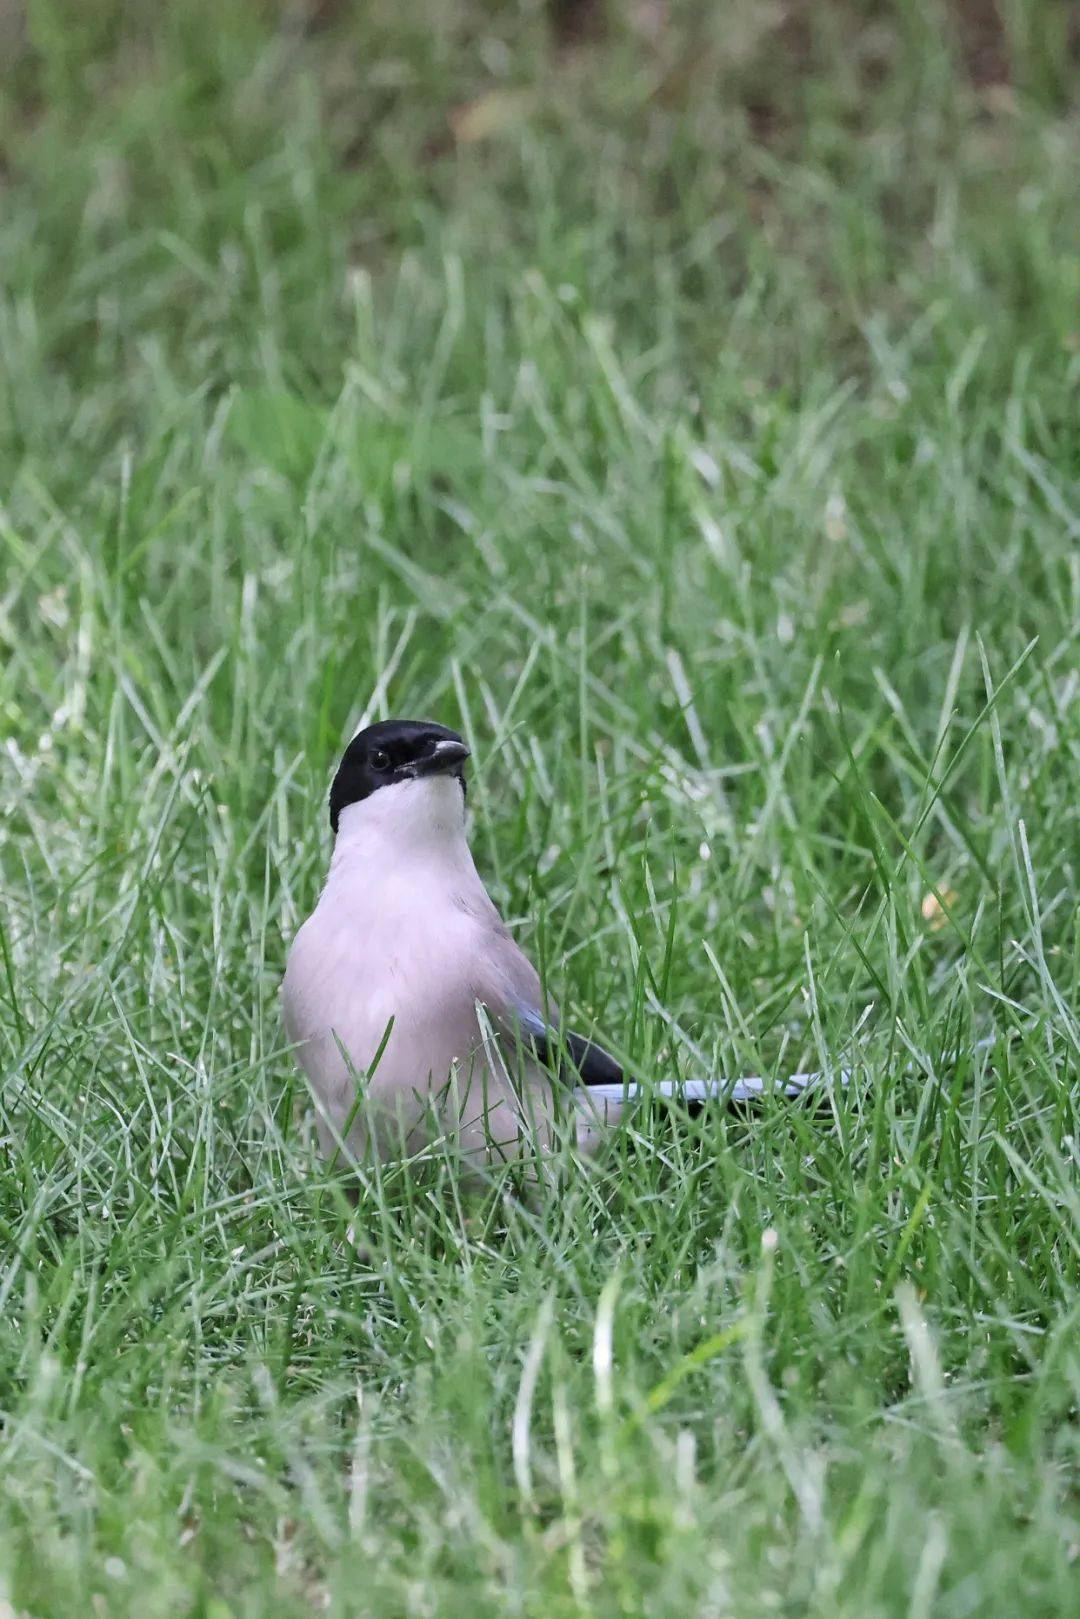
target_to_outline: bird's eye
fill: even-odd
[[[372,768],[378,772],[384,772],[390,767],[390,758],[388,753],[382,749],[377,749],[372,753],[370,761]]]

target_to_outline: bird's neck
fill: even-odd
[[[478,880],[465,834],[464,801],[460,781],[444,776],[391,785],[341,810],[327,887],[360,877],[369,883],[420,881],[428,882]]]

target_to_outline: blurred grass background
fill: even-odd
[[[0,770],[0,1614],[306,1614],[1075,1614],[1077,1603],[1077,983],[1080,254],[1077,8],[1053,0],[454,3],[40,0],[0,6]],[[282,1045],[275,995],[287,939],[314,899],[328,849],[323,798],[337,749],[362,716],[425,713],[465,728],[474,747],[473,843],[493,893],[573,1015],[646,1071],[739,1073],[855,1065],[859,1081],[830,1122],[769,1108],[749,1127],[718,1117],[675,1131],[650,1113],[539,1213],[501,1195],[463,1208],[443,1162],[370,1181],[360,1207],[372,1259],[345,1241],[346,1208],[312,1151],[309,1111]]]

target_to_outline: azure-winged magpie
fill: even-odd
[[[697,1104],[712,1098],[738,1103],[769,1088],[762,1080],[663,1082],[647,1088],[625,1077],[619,1063],[601,1047],[562,1028],[556,1009],[545,1002],[537,972],[506,928],[484,886],[466,840],[464,765],[470,751],[457,732],[427,721],[384,721],[357,732],[345,751],[330,792],[330,823],[336,838],[329,873],[315,910],[300,929],[289,954],[283,989],[285,1028],[320,1104],[320,1139],[328,1153],[341,1139],[359,1156],[372,1144],[382,1155],[423,1146],[436,1127],[470,1157],[515,1152],[526,1135],[547,1139],[565,1080],[580,1117],[579,1139],[588,1143],[646,1089]],[[798,1095],[814,1076],[794,1076],[779,1089]]]

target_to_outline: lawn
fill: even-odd
[[[1061,0],[609,5],[453,2],[38,0],[0,7],[0,880],[0,1619],[298,1619],[302,1616],[1023,1619],[1080,1612],[1080,791],[1080,39]],[[363,718],[433,716],[472,743],[471,837],[490,890],[576,1024],[656,1076],[852,1070],[821,1114],[770,1099],[752,1118],[642,1110],[591,1166],[562,1153],[553,1192],[521,1201],[505,1179],[468,1194],[445,1157],[364,1176],[356,1216],[316,1150],[309,1098],[284,1045],[277,996],[287,943],[316,897],[330,846],[324,795],[341,745]]]

